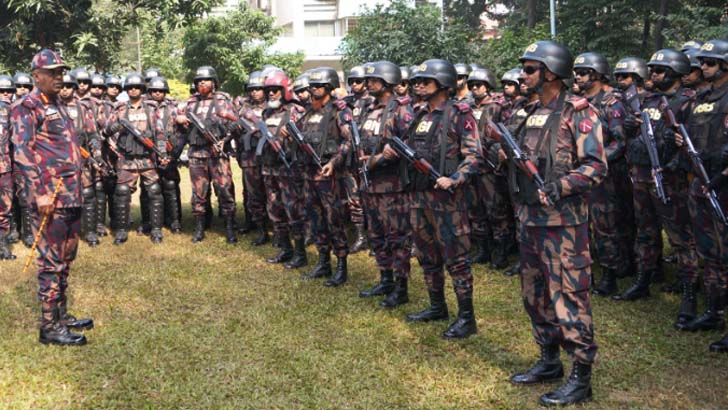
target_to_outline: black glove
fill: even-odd
[[[500,161],[498,153],[501,148],[500,144],[499,143],[495,143],[490,147],[487,154],[488,156],[488,160],[496,167],[497,167]]]
[[[561,192],[560,185],[555,182],[550,182],[545,185],[543,191],[548,197],[553,204],[559,201],[561,197]]]
[[[728,182],[728,176],[724,175],[723,173],[719,173],[711,179],[709,185],[708,183],[707,189],[710,190],[720,191],[720,188],[724,185],[727,180]]]
[[[638,121],[636,116],[632,114],[627,114],[623,121],[623,127],[625,132],[628,136],[633,136],[640,127],[640,123]]]
[[[728,163],[728,144],[726,144],[722,146],[721,153],[721,160],[724,164],[727,163]]]
[[[112,135],[117,133],[121,131],[123,127],[122,126],[122,125],[116,122],[111,124],[108,127],[109,134]]]

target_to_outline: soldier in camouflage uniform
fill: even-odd
[[[8,76],[4,75],[0,75],[0,260],[17,258],[11,252],[9,248],[8,237],[10,233],[12,214],[12,210],[14,187],[12,173],[12,165],[10,139],[11,132],[10,115],[10,109],[11,101],[7,96],[10,92],[15,93],[14,86],[12,79]]]
[[[546,183],[541,191],[523,171],[516,172],[521,233],[520,251],[523,301],[532,323],[534,336],[541,349],[541,359],[530,369],[511,378],[512,383],[522,385],[562,379],[563,368],[560,358],[560,344],[574,359],[574,367],[566,383],[554,391],[541,396],[540,401],[543,405],[559,405],[579,403],[591,397],[591,368],[597,352],[594,336],[589,289],[591,279],[588,228],[588,197],[590,189],[600,183],[607,173],[607,161],[602,138],[602,123],[596,110],[584,97],[570,97],[564,81],[572,76],[573,57],[565,46],[551,41],[539,41],[528,46],[521,58],[525,84],[539,93],[539,103],[527,119],[524,131],[517,137],[526,156],[536,164]]]
[[[454,65],[457,72],[457,78],[456,93],[453,99],[458,102],[463,102],[468,104],[472,104],[472,94],[468,88],[467,83],[468,77],[472,70],[472,68],[470,65],[463,63],[458,63]],[[417,71],[418,70],[414,70],[413,73]]]
[[[354,167],[348,164],[348,173],[342,177],[348,200],[349,210],[349,214],[356,230],[355,235],[355,241],[349,248],[349,253],[356,253],[367,248],[367,238],[365,226],[365,217],[359,188],[356,179],[352,176],[357,172]],[[352,112],[353,119],[358,126],[364,110],[372,103],[373,99],[368,93],[364,77],[365,73],[365,66],[356,66],[350,70],[347,82],[351,90],[352,94],[344,98]]]
[[[26,73],[22,72],[17,72],[13,77],[13,81],[15,85],[15,98],[18,99],[29,93],[34,87],[32,76]]]
[[[303,280],[331,276],[330,253],[332,249],[337,257],[337,266],[333,277],[325,282],[325,286],[336,287],[345,283],[348,277],[347,256],[349,252],[344,224],[345,224],[347,207],[343,179],[346,174],[345,163],[350,150],[352,114],[345,101],[333,99],[332,91],[340,87],[339,78],[335,69],[328,67],[320,67],[310,71],[309,80],[312,96],[311,107],[300,120],[299,127],[305,138],[322,160],[323,169],[319,169],[310,158],[306,157],[304,171],[307,214],[319,255],[318,263],[311,272],[302,275]]]
[[[405,316],[407,321],[424,321],[445,320],[449,318],[444,292],[445,279],[443,270],[446,266],[451,277],[458,304],[458,316],[443,334],[444,338],[465,338],[477,332],[473,306],[473,277],[468,255],[470,250],[470,229],[464,188],[468,180],[477,173],[482,151],[476,123],[469,104],[452,101],[448,93],[457,86],[457,73],[454,66],[445,60],[432,59],[424,62],[413,72],[412,83],[416,93],[426,102],[413,121],[405,142],[443,175],[433,183],[431,178],[411,168],[408,173],[411,181],[410,218],[415,254],[424,272],[430,298],[430,306],[423,311]],[[397,157],[392,149],[388,146],[385,150],[385,158],[391,160]]]
[[[701,64],[704,78],[711,83],[711,88],[698,95],[693,107],[687,127],[695,148],[699,152],[711,183],[706,188],[698,177],[691,181],[689,192],[689,206],[697,251],[704,261],[704,286],[707,302],[706,312],[678,328],[682,330],[694,331],[701,330],[721,330],[725,328],[724,312],[728,288],[728,228],[717,219],[705,195],[707,189],[716,190],[719,204],[724,211],[728,209],[728,109],[728,40],[714,39],[703,44],[697,56]],[[721,352],[728,352],[728,336],[710,345],[710,351]]]
[[[401,80],[399,84],[395,85],[393,89],[397,97],[409,97],[411,93],[410,80],[411,75],[411,71],[409,67],[405,66],[400,67]]]
[[[82,174],[82,161],[79,150],[79,142],[70,119],[58,96],[63,80],[63,73],[68,68],[54,51],[44,49],[32,59],[31,68],[36,86],[33,91],[13,104],[11,118],[13,126],[12,139],[14,147],[14,159],[23,178],[28,203],[31,209],[33,233],[38,233],[42,218],[48,218],[38,242],[38,294],[41,305],[41,322],[39,341],[44,344],[81,345],[87,343],[84,335],[71,333],[69,329],[91,329],[94,323],[89,319],[77,319],[67,312],[67,291],[70,266],[76,255],[80,234]]]
[[[270,263],[283,263],[286,268],[291,269],[305,266],[307,261],[304,238],[304,213],[303,209],[304,197],[303,165],[299,160],[292,164],[294,156],[300,156],[297,145],[292,141],[285,126],[290,121],[297,122],[304,113],[304,108],[294,102],[290,81],[287,75],[282,72],[274,72],[265,79],[264,85],[268,103],[263,113],[263,120],[271,133],[281,144],[288,157],[291,168],[287,168],[269,143],[259,141],[258,150],[261,154],[262,172],[267,193],[269,219],[274,222],[274,228],[280,240],[281,248],[278,254],[266,260]],[[295,243],[295,250],[291,243],[291,238]]]
[[[360,297],[387,295],[380,303],[381,307],[393,308],[408,302],[408,279],[410,271],[411,241],[410,234],[408,198],[403,181],[404,162],[385,160],[382,151],[389,137],[394,136],[404,139],[413,117],[409,96],[396,96],[392,89],[402,82],[400,68],[393,63],[386,61],[378,61],[367,66],[365,75],[369,92],[375,99],[369,107],[365,107],[360,126],[362,157],[356,158],[357,164],[366,161],[368,168],[368,186],[362,194],[369,228],[368,235],[380,273],[380,282],[372,288],[359,293]],[[359,175],[359,186],[365,187],[363,176]]]
[[[78,83],[67,73],[63,78],[63,87],[59,94],[64,107],[72,123],[80,145],[84,149],[96,160],[100,163],[101,159],[101,148],[99,136],[93,116],[89,109],[73,95]],[[82,172],[82,197],[83,205],[82,209],[81,230],[85,240],[90,247],[98,246],[100,242],[96,232],[96,199],[95,190],[96,180],[100,181],[100,171],[93,168],[89,159],[84,164]]]
[[[307,72],[298,76],[293,83],[292,88],[294,94],[295,94],[297,102],[306,109],[310,108],[311,99],[311,95],[309,89],[309,79],[308,72]]]
[[[124,81],[124,89],[129,97],[129,101],[117,104],[113,113],[106,125],[107,134],[112,135],[120,156],[117,163],[118,179],[115,190],[114,198],[116,229],[114,244],[119,245],[127,241],[130,221],[131,196],[136,192],[138,179],[146,187],[149,197],[149,206],[151,230],[150,235],[152,243],[160,243],[164,237],[161,230],[163,223],[163,197],[155,162],[164,168],[170,163],[166,151],[166,138],[160,117],[154,105],[146,103],[142,97],[146,87],[142,75],[135,73],[127,75]],[[127,121],[156,147],[164,155],[160,157],[135,137],[131,132],[121,125],[122,120]]]
[[[183,115],[177,115],[176,122],[184,128],[183,134],[190,146],[188,155],[193,194],[192,199],[192,212],[195,217],[195,231],[191,242],[196,243],[204,239],[206,207],[209,203],[209,195],[212,184],[225,220],[225,232],[227,243],[237,243],[234,221],[235,215],[235,205],[230,160],[223,150],[232,137],[230,130],[231,125],[218,115],[226,113],[236,115],[231,101],[226,95],[216,90],[219,84],[215,70],[207,65],[197,69],[194,79],[196,92],[187,102]],[[216,137],[219,142],[214,145],[190,124],[186,116],[188,112],[194,113]]]
[[[624,184],[630,184],[624,153],[625,143],[622,122],[625,116],[625,109],[621,101],[621,94],[608,84],[611,79],[611,68],[603,55],[591,51],[577,56],[574,62],[575,86],[578,90],[577,94],[587,99],[598,112],[602,123],[604,149],[607,157],[609,173],[601,182],[593,187],[589,195],[590,228],[596,247],[595,251],[602,269],[602,277],[600,283],[592,292],[597,295],[608,296],[617,291],[616,278],[625,276],[625,272],[630,270],[629,255],[620,252],[625,249],[619,242],[630,240],[624,236],[620,237],[620,232],[627,232],[631,227],[623,225],[623,214],[626,210],[620,203],[624,201],[619,195],[618,187]]]
[[[243,172],[243,192],[246,224],[240,233],[246,233],[252,230],[257,230],[258,234],[257,238],[252,241],[252,246],[260,246],[269,241],[268,234],[265,224],[266,216],[266,192],[262,174],[261,165],[256,158],[255,152],[260,137],[258,133],[247,133],[238,142],[238,162]],[[264,89],[264,78],[259,70],[250,73],[246,87],[247,97],[242,101],[238,112],[240,117],[253,123],[262,119],[263,111],[267,105]]]
[[[106,85],[104,76],[99,74],[93,74],[91,77],[91,83],[90,92],[91,96],[95,98],[100,102],[103,100],[106,89]]]
[[[11,168],[11,182],[9,186],[12,192],[10,195],[12,203],[7,215],[9,227],[8,225],[7,241],[12,244],[18,241],[18,237],[22,237],[22,241],[26,247],[30,247],[33,240],[31,233],[30,222],[30,215],[28,211],[22,187],[23,182],[22,177],[18,169],[12,165],[12,155],[10,160]],[[0,101],[6,105],[8,110],[8,122],[9,120],[9,108],[13,101],[14,95],[17,99],[17,88],[15,87],[13,78],[2,74],[0,84]],[[10,138],[10,124],[6,130],[8,133],[7,138]]]
[[[111,149],[108,142],[108,136],[102,131],[106,130],[106,124],[113,113],[117,101],[117,97],[122,89],[122,80],[119,76],[111,75],[106,80],[106,90],[105,99],[100,102],[98,114],[99,128],[102,132],[103,141],[102,146],[102,155],[106,162],[115,168],[118,159],[116,154]],[[97,234],[102,237],[107,235],[105,224],[107,212],[107,207],[112,229],[118,229],[115,225],[116,218],[113,217],[114,207],[113,202],[117,176],[112,174],[103,176],[101,189],[96,188],[97,200],[96,208],[98,213],[97,218]]]

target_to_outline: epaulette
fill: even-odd
[[[471,108],[470,104],[463,102],[458,102],[453,104],[453,106],[459,111],[463,113],[467,112],[471,110]]]
[[[344,110],[348,105],[347,102],[341,99],[339,100],[335,100],[333,103],[334,106],[340,111]]]
[[[697,96],[697,92],[693,89],[687,88],[683,88],[682,91],[682,95],[688,98],[694,98]]]
[[[114,111],[118,110],[126,105],[126,102],[118,101],[115,103],[114,104]]]
[[[406,96],[401,96],[396,98],[395,100],[401,105],[407,105],[411,103],[411,99],[409,96],[405,95]]]
[[[580,96],[571,96],[568,101],[568,103],[572,105],[574,109],[574,111],[581,111],[589,107],[589,103],[588,99],[585,98]]]

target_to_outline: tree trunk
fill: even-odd
[[[642,36],[642,42],[641,46],[642,50],[648,50],[649,48],[648,39],[650,36],[650,20],[648,15],[644,19],[643,31]]]
[[[529,30],[535,29],[536,24],[537,12],[537,0],[527,0],[527,7],[528,15],[527,26]]]
[[[656,23],[655,32],[655,49],[658,50],[663,48],[664,41],[664,37],[662,34],[663,29],[665,28],[666,20],[665,20],[668,14],[668,0],[660,0],[659,10],[658,15],[659,15],[658,19]]]

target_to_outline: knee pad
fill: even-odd
[[[176,185],[177,187],[176,181],[168,179],[165,179],[162,181],[163,185],[163,189],[166,191],[171,191],[176,190]]]
[[[155,183],[150,185],[145,186],[145,188],[149,195],[152,196],[160,195],[161,193],[161,187],[159,183]]]
[[[130,196],[131,194],[130,186],[122,184],[117,184],[115,188],[115,195],[118,196]]]
[[[92,187],[82,188],[82,196],[84,200],[91,200],[91,199],[95,198],[95,192],[93,188]]]

